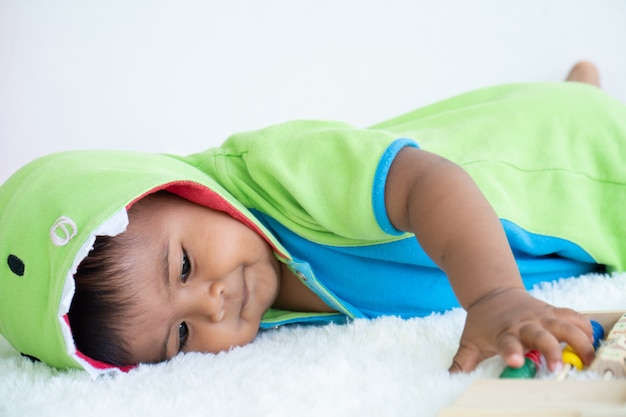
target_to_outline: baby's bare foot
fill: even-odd
[[[599,72],[596,66],[592,63],[588,61],[580,61],[572,67],[565,81],[586,83],[600,88],[600,81]]]

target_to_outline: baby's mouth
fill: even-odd
[[[242,309],[247,304],[249,293],[246,281],[245,282],[245,278],[243,281],[242,298]]]

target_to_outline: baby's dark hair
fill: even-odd
[[[98,236],[91,252],[80,264],[74,277],[76,286],[74,295],[68,315],[70,325],[76,348],[83,354],[92,359],[118,366],[132,365],[131,353],[122,338],[123,318],[131,313],[131,291],[124,278],[129,276],[128,267],[124,253],[130,244],[123,234],[114,237]]]
[[[75,292],[68,315],[70,326],[76,347],[80,352],[90,358],[116,366],[136,365],[133,353],[123,337],[123,332],[128,323],[128,317],[142,313],[137,306],[138,290],[132,284],[133,268],[137,260],[132,255],[141,244],[140,237],[127,233],[122,233],[112,237],[98,235],[93,248],[79,266],[74,276],[75,284]],[[150,201],[177,198],[164,190],[143,197],[128,210],[129,220],[132,224],[150,221],[150,216],[144,209],[144,203]]]

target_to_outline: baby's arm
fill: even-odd
[[[394,226],[401,230],[414,233],[424,250],[447,275],[459,301],[468,313],[459,348],[450,370],[455,371],[472,371],[481,360],[499,353],[509,366],[522,367],[524,349],[536,349],[543,353],[551,370],[557,369],[561,362],[561,350],[559,342],[568,342],[588,365],[593,358],[591,339],[591,326],[585,317],[569,309],[556,308],[532,297],[525,290],[516,264],[499,219],[492,208],[468,174],[455,164],[443,158],[419,149],[405,148],[398,155],[390,169],[385,194],[388,216]]]

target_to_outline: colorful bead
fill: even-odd
[[[570,365],[578,370],[583,370],[583,363],[581,359],[573,350],[570,346],[566,346],[562,353],[562,359],[564,364]]]
[[[592,320],[591,319],[591,323],[593,331],[593,344],[594,350],[597,350],[605,334],[604,329],[601,324],[596,321]]]
[[[537,372],[537,366],[531,358],[525,357],[524,365],[520,368],[516,368],[508,367],[503,370],[499,378],[516,379],[530,379],[534,378]]]

